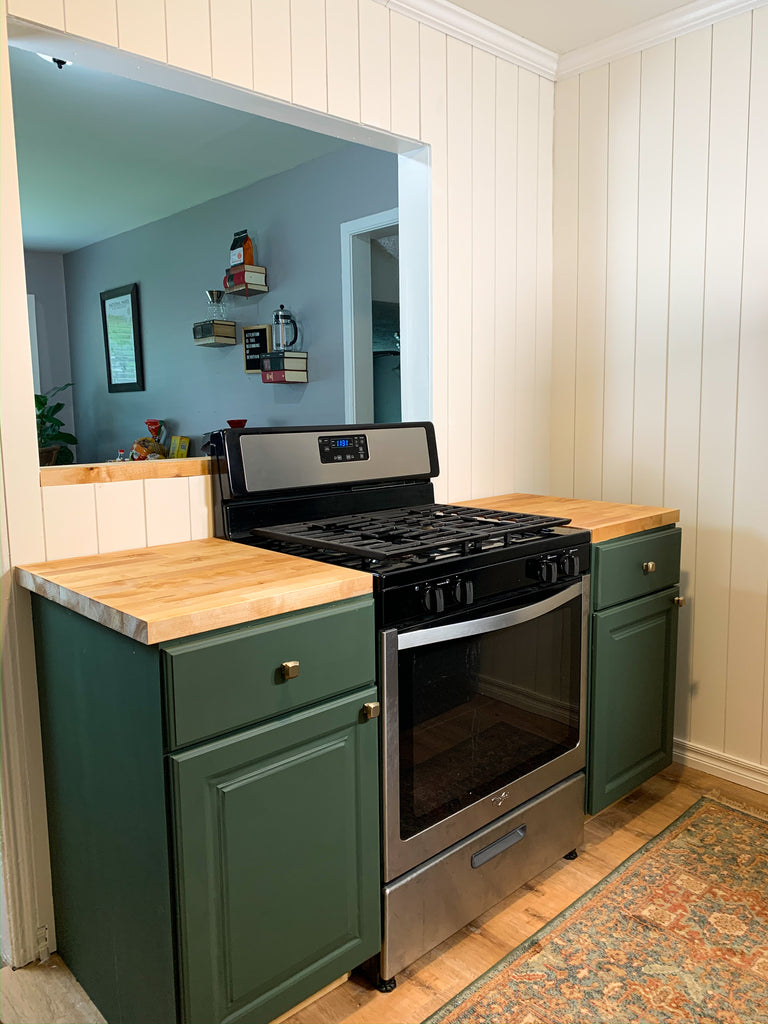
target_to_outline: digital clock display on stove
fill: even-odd
[[[369,454],[366,434],[355,434],[353,435],[321,436],[318,440],[321,463],[338,463],[369,460]]]

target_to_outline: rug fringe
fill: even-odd
[[[762,820],[768,821],[768,809],[758,807],[754,805],[734,799],[726,795],[717,789],[715,789],[703,794],[705,798],[714,800],[734,809],[747,813]]]

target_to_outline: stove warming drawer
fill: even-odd
[[[384,887],[383,932],[380,973],[382,978],[389,979],[438,944],[484,912],[583,842],[585,778],[580,772],[517,808]]]

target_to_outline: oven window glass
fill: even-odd
[[[574,748],[579,739],[582,601],[580,596],[534,620],[500,630],[403,650],[398,656],[401,839],[408,838]]]

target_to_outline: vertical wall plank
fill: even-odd
[[[294,103],[322,111],[327,110],[327,84],[325,0],[291,0],[292,96]]]
[[[290,101],[291,97],[291,23],[290,0],[252,0],[252,40],[254,79],[254,89],[263,94]]]
[[[419,23],[394,11],[390,11],[390,37],[391,129],[394,133],[413,138],[420,138],[420,119],[419,86],[420,77],[419,62]]]
[[[704,309],[698,523],[696,566],[697,601],[694,628],[693,678],[696,689],[691,706],[691,732],[702,746],[717,750],[723,749],[724,729],[730,570],[741,279],[743,247],[751,16],[746,14],[714,25],[713,39],[708,212]]]
[[[117,0],[118,39],[120,48],[159,61],[167,61],[167,48],[165,14],[165,5],[154,0]]]
[[[579,123],[579,236],[577,266],[578,288],[575,419],[574,480],[575,493],[582,498],[601,498],[605,329],[606,239],[607,226],[608,66],[589,71],[581,76]]]
[[[496,248],[494,211],[495,199],[495,57],[474,48],[472,64],[472,198],[471,277],[472,299],[471,368],[472,435],[475,440],[471,470],[471,495],[489,495],[493,492],[494,472],[495,376],[493,337],[495,289],[495,252]]]
[[[205,539],[214,535],[214,518],[217,496],[213,484],[215,479],[211,476],[188,477],[189,489],[190,517],[190,539]]]
[[[532,491],[536,453],[533,425],[535,421],[535,392],[532,384],[535,378],[536,310],[537,285],[536,280],[538,140],[538,77],[522,68],[519,73],[518,108],[516,245],[517,249],[516,272],[516,337],[513,403],[515,416],[514,450],[515,454],[515,489],[526,492]]]
[[[357,0],[326,0],[326,28],[328,95],[328,112],[355,122],[360,121],[360,68],[358,6]]]
[[[610,64],[608,144],[608,201],[606,287],[606,339],[605,362],[602,497],[608,501],[630,502],[632,481],[633,415],[635,396],[635,343],[638,215],[638,182],[641,55],[634,54]]]
[[[553,173],[554,84],[542,77],[539,81],[539,118],[537,196],[536,291],[536,320],[534,410],[534,440],[536,455],[532,484],[534,493],[551,494],[549,469],[551,381],[552,373],[552,300],[553,278],[553,207],[552,203]]]
[[[577,359],[576,334],[578,297],[579,169],[579,139],[580,77],[575,77],[555,84],[553,212],[553,326],[552,352],[550,481],[552,493],[565,496],[574,496],[576,363]]]
[[[766,589],[768,578],[768,538],[756,539],[765,534],[768,508],[768,402],[765,395],[768,378],[768,303],[765,296],[768,279],[768,64],[768,8],[754,11],[751,70],[744,248],[733,512],[733,538],[731,570],[724,751],[737,757],[756,762],[760,760],[765,738],[759,709],[763,699],[766,664],[765,632],[768,609]]]
[[[212,73],[214,78],[248,89],[253,89],[253,57],[251,11],[251,0],[210,0],[211,12],[211,29]]]
[[[681,589],[689,602],[679,616],[675,737],[690,739],[690,687],[692,648],[692,626],[696,604],[695,566],[700,410],[702,328],[704,285],[709,138],[711,54],[712,30],[708,28],[676,40],[675,105],[671,218],[665,472],[663,504],[679,508],[682,528]]]
[[[7,11],[8,15],[21,17],[53,28],[64,30],[65,25],[64,10],[64,0],[7,0]]]
[[[389,130],[391,117],[390,82],[390,43],[389,10],[373,0],[359,0],[360,64],[361,118],[363,123]]]
[[[114,0],[65,0],[65,32],[111,45],[117,45],[118,38],[117,25],[117,10]]]
[[[515,241],[517,229],[518,68],[505,61],[496,60],[496,115],[495,180],[496,184],[495,239],[494,407],[496,416],[494,434],[494,474],[493,495],[514,491],[516,475],[514,436],[515,418],[513,398],[516,344],[517,248]]]
[[[208,0],[165,0],[168,59],[169,63],[203,75],[210,76],[212,72],[211,34],[210,12]]]
[[[435,483],[435,494],[439,501],[448,500],[448,473],[450,454],[448,439],[448,314],[448,203],[447,186],[446,35],[422,24],[419,28],[420,59],[421,137],[430,147],[432,180],[431,197],[432,237],[432,348],[433,376],[433,413],[441,471]]]
[[[473,446],[472,429],[472,371],[468,342],[472,335],[472,303],[466,300],[473,274],[472,253],[466,242],[473,237],[472,212],[472,150],[474,143],[472,128],[472,47],[449,36],[447,44],[448,268],[448,444],[450,455],[448,486],[452,500],[460,500],[471,494]]]
[[[664,404],[666,392],[666,366],[672,157],[674,59],[674,40],[642,52],[638,218],[638,252],[635,368],[636,399],[634,409],[632,502],[659,506],[663,495],[664,461]]]
[[[98,554],[98,544],[94,484],[81,484],[42,488],[42,498],[45,534],[46,560]]]
[[[94,484],[95,496],[98,547],[99,553],[146,547],[147,541],[144,502],[144,486],[141,480],[104,483]]]
[[[169,479],[147,479],[143,481],[146,513],[147,542],[148,546],[185,541],[191,539],[190,500],[188,478],[171,478]]]

